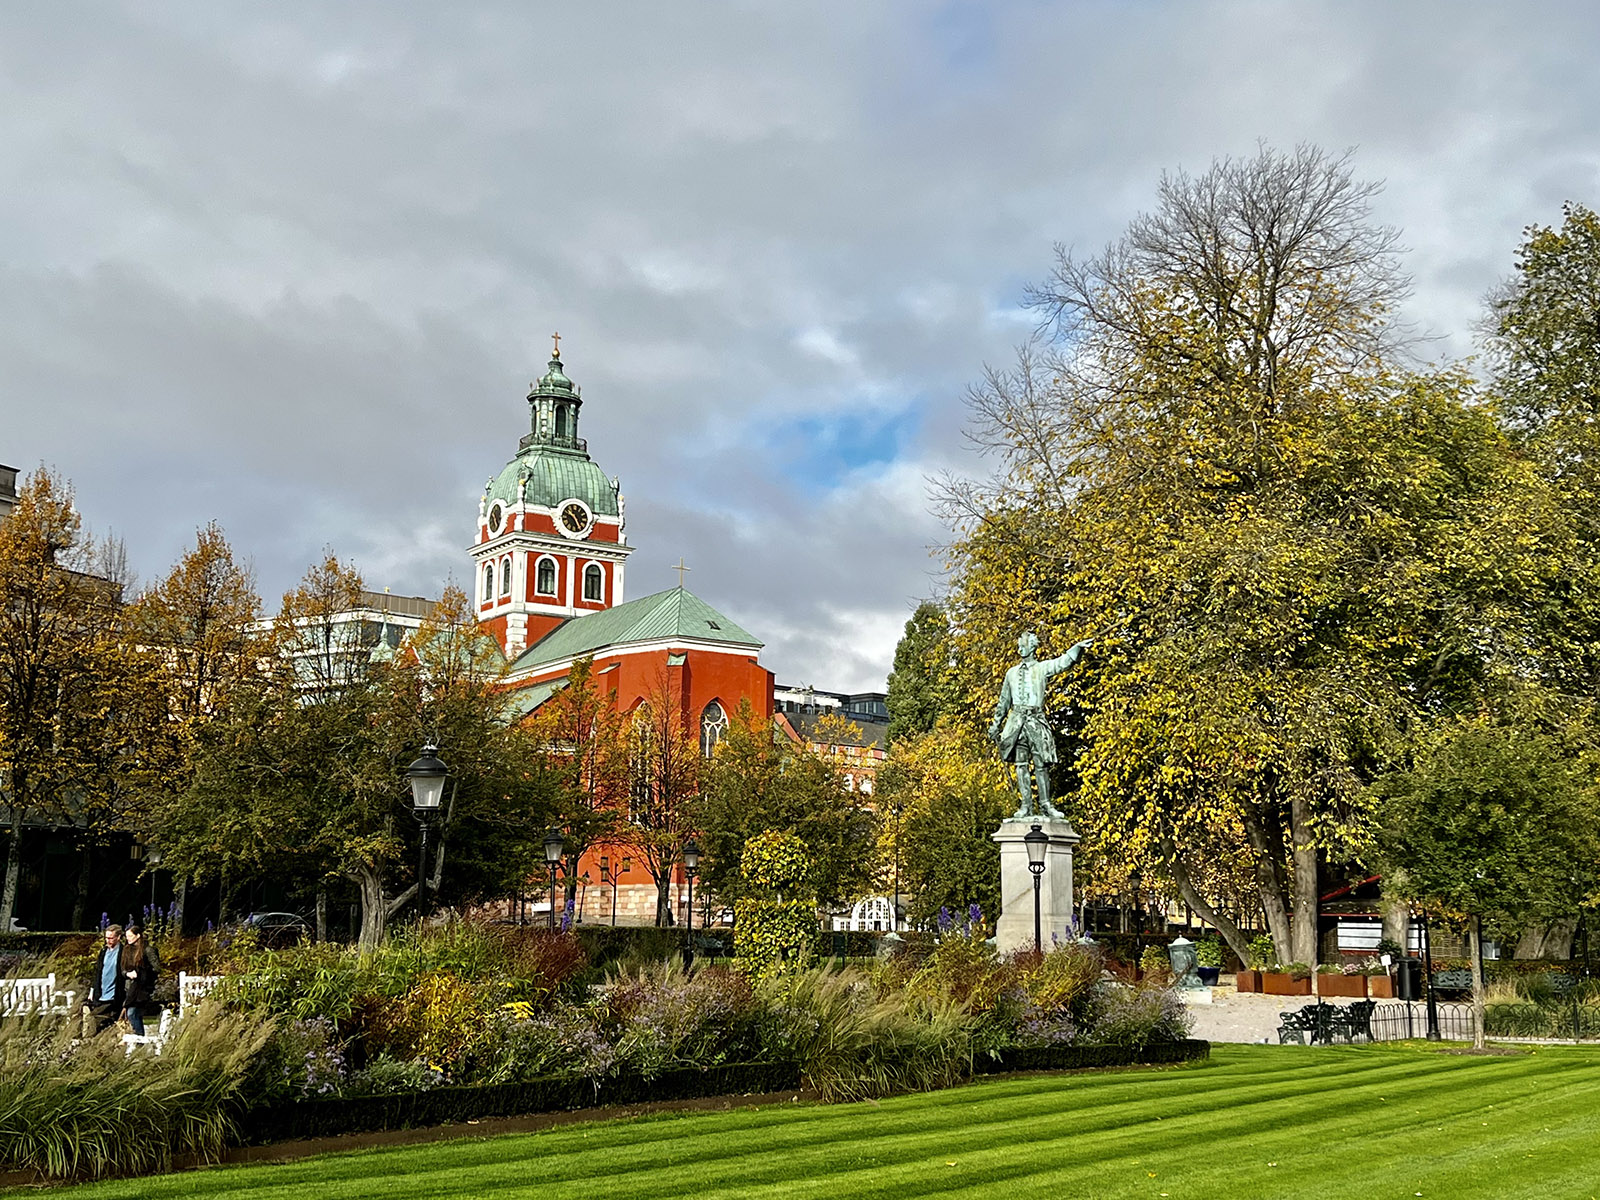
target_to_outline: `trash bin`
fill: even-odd
[[[1419,959],[1407,957],[1399,960],[1395,965],[1397,996],[1403,1000],[1419,1000],[1423,998],[1422,977],[1422,965]]]

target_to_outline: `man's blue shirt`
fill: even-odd
[[[113,947],[104,951],[104,958],[101,970],[99,996],[102,1001],[110,999],[114,997],[120,958],[119,948]]]

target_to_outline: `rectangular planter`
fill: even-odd
[[[1375,999],[1393,999],[1395,995],[1394,979],[1387,975],[1367,976],[1368,995]]]
[[[1294,996],[1311,996],[1311,978],[1296,979],[1286,973],[1272,972],[1263,972],[1261,976],[1263,993],[1271,995]]]
[[[1367,996],[1366,977],[1359,975],[1344,975],[1322,974],[1317,977],[1317,990],[1319,995],[1325,997],[1345,997],[1361,999]]]
[[[1259,993],[1262,989],[1261,981],[1262,973],[1258,971],[1242,968],[1236,973],[1236,991],[1243,993]]]

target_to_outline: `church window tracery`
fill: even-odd
[[[712,756],[728,727],[728,720],[725,711],[718,701],[713,700],[706,706],[701,719],[701,748],[703,756],[708,758]]]

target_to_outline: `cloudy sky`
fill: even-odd
[[[466,553],[482,484],[510,458],[527,426],[525,393],[559,329],[568,372],[584,386],[583,434],[629,498],[632,596],[670,586],[681,554],[692,589],[763,638],[779,681],[853,690],[880,687],[909,608],[941,586],[929,474],[983,469],[962,444],[962,390],[1031,331],[1017,300],[1060,242],[1093,251],[1150,202],[1161,171],[1303,141],[1354,151],[1358,175],[1387,181],[1376,216],[1402,229],[1416,289],[1409,315],[1439,358],[1471,353],[1483,293],[1507,272],[1523,225],[1557,222],[1564,199],[1600,204],[1600,6],[1578,3],[748,3],[159,3],[5,5],[0,19],[0,461],[29,470],[44,462],[72,478],[88,521],[123,535],[143,580],[162,575],[206,520],[219,520],[273,604],[326,546],[357,563],[371,586],[416,594],[471,580]]]

